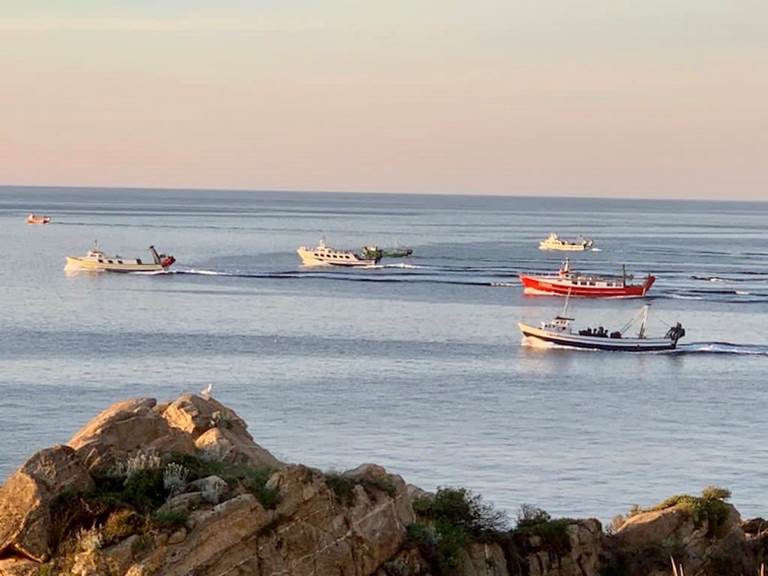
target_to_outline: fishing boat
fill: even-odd
[[[66,257],[67,264],[65,269],[70,270],[101,271],[128,273],[126,272],[159,272],[167,269],[175,262],[175,258],[169,255],[159,254],[152,245],[148,249],[152,257],[152,262],[145,262],[138,258],[131,259],[122,257],[118,255],[108,256],[103,253],[96,244],[93,249],[89,250],[86,256],[79,257],[71,256]]]
[[[539,275],[527,273],[520,274],[520,279],[524,288],[524,294],[531,295],[554,295],[596,298],[621,298],[644,297],[655,282],[655,277],[649,274],[639,282],[634,282],[634,277],[627,274],[623,265],[621,275],[597,275],[581,273],[571,270],[569,259],[566,259],[557,274],[547,274]]]
[[[587,328],[574,331],[570,325],[575,319],[567,315],[567,300],[562,312],[551,321],[543,322],[539,327],[531,326],[521,322],[517,324],[523,336],[523,344],[538,347],[560,347],[611,351],[644,352],[674,350],[677,346],[678,340],[685,336],[685,330],[679,322],[669,328],[664,336],[650,337],[645,333],[649,306],[645,305],[631,320],[618,330],[610,331],[601,326],[594,328]],[[640,319],[640,326],[636,335],[627,336],[628,330]]]
[[[27,216],[26,221],[27,224],[49,224],[51,221],[51,216],[41,215],[31,213]]]
[[[376,265],[382,259],[382,250],[375,246],[367,246],[363,248],[363,254],[358,254],[349,250],[340,250],[329,247],[325,244],[325,239],[321,239],[319,245],[315,247],[311,247],[301,246],[296,250],[304,266],[330,266],[353,267],[362,267]]]
[[[413,249],[411,248],[398,246],[393,248],[380,248],[376,246],[365,246],[362,251],[363,256],[367,258],[381,258],[385,257],[390,258],[407,258],[413,254]]]
[[[555,233],[551,233],[545,240],[540,241],[539,246],[540,250],[578,251],[584,251],[592,248],[593,244],[593,241],[580,235],[573,241],[566,240],[561,238]]]

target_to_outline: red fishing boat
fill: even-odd
[[[617,298],[644,297],[655,281],[655,277],[650,274],[645,277],[641,283],[633,283],[634,277],[627,274],[622,266],[622,275],[596,275],[576,272],[571,270],[567,258],[558,273],[545,275],[521,274],[520,278],[523,285],[525,294],[534,295],[557,295],[579,297],[595,297]]]

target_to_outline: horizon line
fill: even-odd
[[[768,199],[725,199],[674,197],[618,196],[607,196],[576,194],[570,195],[557,194],[507,193],[479,192],[458,192],[436,191],[405,192],[376,190],[359,190],[303,189],[285,188],[279,189],[234,188],[171,186],[85,185],[16,184],[0,184],[0,191],[11,188],[34,189],[104,190],[108,191],[133,190],[154,191],[223,192],[252,193],[346,194],[393,196],[433,196],[456,197],[497,198],[579,199],[590,200],[630,200],[653,201],[689,202],[735,203],[768,203]]]

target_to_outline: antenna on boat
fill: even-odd
[[[569,287],[568,293],[567,293],[563,308],[561,315],[564,318],[568,317],[567,316],[567,312],[572,289],[572,287]]]
[[[642,309],[642,318],[638,334],[638,338],[643,339],[645,338],[645,330],[648,314],[649,305],[645,304]]]

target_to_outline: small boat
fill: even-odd
[[[579,235],[575,241],[570,241],[559,238],[556,233],[552,233],[544,240],[539,242],[539,250],[581,251],[591,249],[593,245],[593,241]]]
[[[112,256],[107,256],[99,249],[97,244],[93,249],[89,250],[86,256],[81,257],[67,256],[67,262],[66,269],[71,270],[103,271],[116,272],[158,272],[163,271],[170,267],[176,260],[173,256],[158,253],[153,245],[148,248],[152,256],[152,262],[144,262],[139,258],[131,259],[122,257],[118,255]]]
[[[361,255],[352,251],[335,249],[327,246],[323,238],[317,247],[310,247],[302,246],[297,249],[297,253],[301,259],[303,266],[317,266],[326,265],[346,267],[362,267],[376,265],[382,259],[382,253],[381,249],[375,246],[365,246]]]
[[[541,323],[540,328],[521,323],[517,323],[523,336],[523,345],[561,347],[611,351],[644,352],[674,350],[677,346],[678,340],[685,336],[685,330],[679,322],[668,330],[664,336],[648,337],[645,332],[648,310],[648,305],[644,306],[634,318],[619,330],[610,331],[602,327],[582,329],[577,331],[571,330],[570,323],[575,319],[567,316],[567,300],[563,312],[550,321]],[[640,327],[636,336],[624,335],[640,316]]]
[[[381,258],[385,257],[390,258],[407,258],[413,254],[413,249],[406,247],[397,247],[389,249],[385,248],[379,248],[376,246],[365,246],[362,251],[363,256],[367,258]]]
[[[640,283],[633,283],[634,277],[626,274],[626,270],[623,266],[621,275],[598,275],[579,273],[570,269],[570,260],[566,259],[557,274],[549,274],[539,275],[522,273],[520,279],[524,288],[524,293],[528,295],[554,295],[598,298],[596,297],[617,298],[644,297],[655,281],[655,277],[649,273]]]
[[[31,213],[27,216],[26,221],[27,224],[49,224],[51,221],[51,216],[41,215]]]

